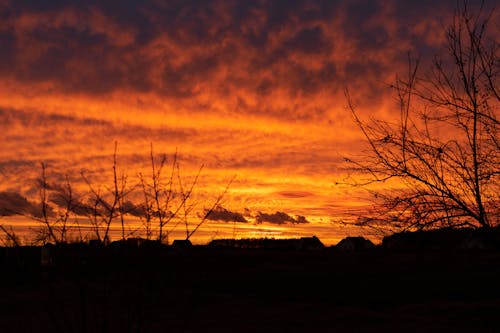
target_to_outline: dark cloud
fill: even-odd
[[[288,198],[301,198],[311,196],[314,194],[309,192],[303,191],[281,191],[276,194],[279,194],[281,196]]]
[[[315,27],[303,29],[296,33],[292,38],[285,42],[284,47],[290,52],[299,52],[309,54],[309,53],[316,54],[322,53],[328,51],[330,46],[332,42],[324,33],[321,27],[315,25]]]
[[[306,219],[306,217],[301,215],[297,215],[295,219],[295,224],[305,224],[310,222]]]
[[[48,184],[47,189],[48,200],[46,208],[48,217],[54,217],[59,213],[65,213],[69,208],[69,213],[81,216],[90,216],[94,214],[101,216],[109,214],[111,207],[110,199],[103,196],[98,199],[92,196],[79,197],[76,193],[70,191],[68,187],[55,184]],[[6,216],[23,215],[38,218],[43,217],[40,203],[31,201],[19,193],[10,191],[2,191],[0,194],[0,216]],[[240,213],[230,211],[218,205],[208,216],[207,219],[216,221],[248,223],[247,219]],[[137,217],[145,217],[146,213],[142,205],[126,200],[123,204],[123,213]],[[172,215],[172,212],[168,212],[166,216]],[[157,218],[157,213],[152,215]],[[118,211],[118,207],[114,207]]]
[[[41,212],[40,205],[32,202],[28,200],[23,196],[18,193],[14,192],[9,192],[5,191],[0,193],[0,216],[26,215],[41,217]],[[50,209],[48,213],[53,213]]]
[[[254,92],[266,97],[277,87],[288,87],[293,96],[300,92],[315,94],[332,88],[333,82],[340,82],[340,86],[364,79],[362,74],[390,72],[398,59],[403,59],[408,47],[398,50],[393,47],[413,39],[411,28],[430,17],[437,8],[453,8],[454,1],[440,3],[411,1],[402,3],[389,3],[378,1],[279,1],[265,2],[192,0],[188,1],[125,1],[53,1],[49,3],[33,1],[13,1],[1,12],[5,22],[0,31],[2,50],[0,57],[0,75],[11,75],[22,81],[38,82],[51,81],[60,91],[93,94],[104,94],[123,89],[145,92],[151,91],[166,97],[187,99],[209,89],[220,97]],[[335,63],[331,60],[346,52],[345,64]],[[346,49],[345,41],[354,45],[355,49]],[[267,71],[273,72],[272,77],[264,78]],[[314,69],[306,67],[312,63],[316,64]],[[261,81],[255,82],[255,77],[264,77]],[[347,64],[349,71],[340,70]],[[390,54],[386,52],[389,47],[394,51]]]
[[[85,216],[89,215],[93,211],[93,207],[83,202],[73,193],[69,191],[69,188],[57,185],[52,185],[51,190],[49,196],[49,202],[53,204],[64,211],[68,210],[72,213],[79,216]]]
[[[141,205],[137,205],[132,202],[133,201],[128,200],[123,203],[123,211],[127,214],[138,217],[145,217],[146,214],[144,209]]]
[[[309,223],[305,217],[298,214],[295,218],[283,212],[278,212],[270,214],[259,212],[256,217],[256,222],[261,223],[265,222],[275,224],[302,224]]]
[[[218,56],[209,54],[194,57],[187,62],[177,67],[168,62],[164,66],[163,73],[162,92],[167,96],[179,98],[191,97],[197,93],[196,84],[197,82],[201,82],[208,77],[211,77],[213,72],[217,69],[219,62]]]
[[[12,159],[14,160],[5,160],[0,162],[0,172],[4,174],[13,173],[23,173],[26,169],[30,169],[34,168],[35,164],[31,161]]]
[[[15,58],[17,45],[16,40],[14,33],[13,28],[11,28],[3,32],[0,28],[0,40],[2,44],[2,52],[0,52],[0,75],[9,75],[11,69],[15,66],[16,62]]]
[[[235,222],[246,223],[248,222],[243,215],[243,214],[237,212],[233,212],[224,208],[221,206],[217,206],[207,217],[208,220],[218,221],[229,222]]]
[[[57,124],[68,125],[86,125],[94,128],[97,127],[107,125],[111,126],[112,124],[108,122],[100,120],[87,118],[89,119],[82,118],[75,116],[55,114],[48,114],[41,112],[33,112],[36,110],[25,111],[27,110],[10,109],[0,108],[0,118],[8,127],[19,126],[26,127],[26,128],[43,125],[48,127],[52,127]]]

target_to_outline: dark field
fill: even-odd
[[[500,252],[429,251],[425,252],[391,252],[381,249],[355,253],[339,253],[332,249],[313,251],[293,251],[250,249],[215,249],[200,247],[179,251],[168,248],[90,248],[86,246],[74,245],[53,249],[53,266],[40,267],[40,248],[1,248],[1,332],[375,332],[500,332]]]

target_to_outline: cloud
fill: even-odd
[[[41,217],[41,208],[39,204],[34,203],[30,201],[25,197],[15,192],[10,192],[4,191],[0,193],[0,216],[27,215],[37,217]],[[48,214],[52,216],[53,212],[49,207]]]
[[[309,192],[303,191],[283,191],[276,193],[279,194],[281,196],[288,198],[299,198],[308,197],[313,195],[314,194]]]
[[[127,214],[138,217],[145,217],[146,214],[144,208],[140,205],[135,204],[131,201],[130,200],[126,200],[123,204],[123,211]]]
[[[231,206],[241,211],[247,206],[254,211],[276,211],[294,204],[294,211],[310,216],[312,207],[331,207],[331,202],[356,197],[331,186],[346,170],[340,169],[339,162],[346,152],[361,151],[360,134],[345,106],[344,87],[349,88],[362,118],[391,119],[398,108],[384,83],[392,82],[396,74],[407,73],[407,51],[415,51],[422,59],[422,66],[440,52],[444,42],[442,28],[453,14],[454,1],[291,0],[261,1],[214,0],[122,1],[0,1],[0,143],[0,162],[1,190],[17,191],[31,200],[37,193],[35,181],[39,174],[39,162],[45,161],[52,176],[60,180],[67,174],[81,193],[89,189],[81,180],[80,169],[86,169],[94,184],[111,185],[113,143],[118,140],[118,167],[134,182],[136,173],[150,171],[148,155],[150,142],[155,143],[155,151],[172,155],[178,148],[183,174],[191,178],[201,164],[205,165],[200,186],[201,192],[213,193],[228,176],[235,174],[242,180],[237,189],[228,193]],[[275,214],[262,214],[270,220],[291,223],[304,220]],[[324,209],[321,214],[332,214],[332,210]]]
[[[217,206],[207,217],[208,220],[218,221],[229,222],[235,222],[246,223],[248,222],[246,218],[240,213],[231,211],[226,209],[221,206]]]
[[[414,24],[427,20],[431,8],[437,5],[417,6],[413,3],[394,6],[365,1],[350,2],[346,1],[325,2],[321,1],[275,2],[271,4],[265,2],[217,1],[172,1],[162,4],[152,1],[133,2],[117,6],[116,2],[63,2],[42,6],[28,2],[12,3],[4,10],[5,24],[1,31],[3,51],[0,73],[24,82],[51,82],[51,87],[62,92],[101,95],[120,90],[139,92],[153,92],[167,98],[188,99],[195,97],[207,102],[203,96],[208,92],[211,97],[226,98],[232,96],[252,102],[245,107],[243,112],[259,112],[264,105],[269,105],[276,116],[293,116],[294,112],[281,114],[263,92],[277,92],[281,90],[294,99],[304,93],[313,95],[341,88],[345,83],[358,84],[364,79],[355,73],[375,74],[394,70],[394,66],[405,61],[398,56],[406,54],[412,30],[404,29],[409,18]],[[297,99],[303,109],[308,107],[306,100]]]
[[[74,192],[70,192],[68,188],[57,184],[50,185],[50,189],[48,201],[63,211],[70,210],[68,211],[79,216],[87,216],[93,212],[94,208],[90,205],[83,202],[80,199]],[[101,213],[103,213],[103,208],[99,207]]]
[[[59,186],[53,186],[49,196],[49,202],[56,205],[61,210],[65,211],[69,208],[70,212],[79,216],[88,216],[94,214],[94,207],[90,202],[96,199],[94,198],[86,198],[89,202],[87,203],[82,202],[79,197],[75,197],[75,193],[72,193],[71,200],[67,189]],[[136,217],[145,217],[145,210],[140,204],[136,204],[129,200],[124,200],[122,209],[124,213]],[[95,209],[97,209],[97,214],[104,215],[108,215],[112,205],[104,198],[101,198],[102,200]],[[120,207],[115,207],[116,213],[117,213]]]
[[[261,223],[265,222],[273,224],[289,224],[287,223],[294,224],[304,224],[309,223],[305,217],[298,214],[295,218],[283,212],[277,212],[270,214],[259,212],[256,217],[256,222]]]
[[[328,52],[331,47],[332,41],[325,35],[321,26],[314,26],[305,28],[295,33],[292,38],[285,42],[284,48],[291,52],[298,52],[307,54],[311,53],[316,54]]]

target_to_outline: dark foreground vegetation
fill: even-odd
[[[20,247],[0,248],[1,272],[0,322],[2,332],[316,332],[372,332],[376,331],[413,332],[493,332],[499,330],[498,313],[500,307],[500,251],[494,248],[432,247],[396,247],[388,238],[382,245],[357,249],[353,247],[317,247],[270,246],[249,248],[224,246],[192,246],[184,242],[168,247],[157,243],[134,240],[103,246],[95,244],[75,244],[40,247]],[[399,235],[399,242],[403,238],[422,244],[436,233]],[[354,237],[348,244],[367,244]],[[306,244],[319,244],[309,239]]]

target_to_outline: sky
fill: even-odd
[[[187,185],[203,165],[195,192],[199,210],[207,209],[233,177],[218,214],[238,219],[240,215],[256,223],[297,225],[305,219],[313,235],[315,227],[335,225],[339,237],[353,231],[341,231],[336,222],[367,205],[366,194],[362,189],[339,185],[349,172],[343,157],[359,154],[366,147],[346,105],[344,90],[348,88],[362,118],[390,119],[398,116],[397,101],[388,85],[407,72],[408,53],[421,57],[424,67],[444,49],[444,28],[451,20],[456,1],[374,1],[370,0],[294,1],[214,1],[194,0],[172,1],[0,1],[0,191],[18,193],[29,200],[36,200],[40,162],[46,163],[49,182],[62,183],[67,176],[81,192],[87,187],[81,176],[82,171],[95,184],[110,185],[114,146],[117,141],[117,167],[131,186],[138,181],[138,174],[150,172],[150,144],[158,157],[165,153],[169,164],[177,150],[180,172]]]

